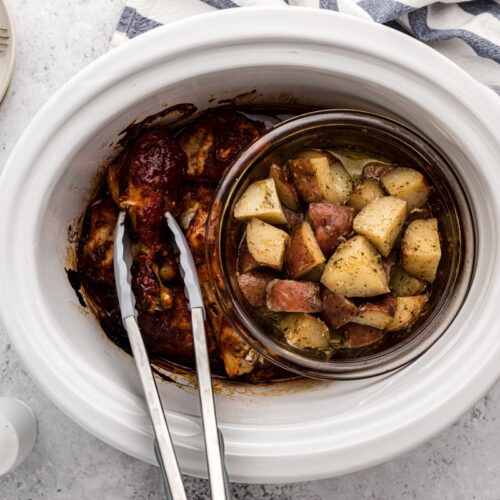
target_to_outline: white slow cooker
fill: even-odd
[[[143,35],[95,61],[59,90],[30,123],[11,156],[0,181],[0,312],[16,350],[43,391],[68,415],[100,439],[133,456],[154,464],[153,435],[132,359],[106,339],[92,313],[80,307],[64,271],[72,262],[67,228],[77,220],[88,202],[100,165],[115,153],[120,131],[128,125],[174,104],[187,102],[203,109],[220,100],[255,90],[247,98],[254,102],[297,103],[319,106],[366,109],[399,118],[433,140],[453,164],[466,185],[475,219],[476,263],[470,291],[458,315],[441,339],[416,362],[389,376],[361,381],[337,382],[312,381],[254,386],[217,382],[217,407],[220,424],[225,437],[228,469],[232,480],[250,482],[281,482],[318,479],[354,471],[385,461],[431,438],[459,416],[487,391],[500,375],[500,336],[496,325],[500,295],[500,198],[497,192],[500,185],[500,100],[444,57],[407,36],[383,26],[339,14],[296,8],[292,9],[236,9],[194,17]],[[197,392],[185,377],[176,382],[160,381],[161,391],[183,472],[197,476],[205,475]]]

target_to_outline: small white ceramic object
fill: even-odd
[[[216,392],[217,415],[225,440],[228,471],[233,481],[256,482],[280,482],[310,480],[342,474],[381,463],[423,442],[453,422],[483,394],[500,376],[500,337],[496,327],[500,297],[500,170],[497,163],[500,156],[500,100],[445,57],[398,31],[352,17],[313,9],[235,9],[187,19],[133,39],[92,63],[58,91],[28,126],[8,161],[0,181],[0,243],[0,285],[0,312],[19,356],[41,388],[65,412],[93,434],[125,452],[154,464],[153,435],[133,360],[105,338],[94,316],[80,307],[63,268],[73,265],[68,255],[68,226],[79,219],[89,200],[96,173],[104,160],[115,154],[120,132],[131,123],[177,103],[190,102],[202,109],[245,92],[252,102],[296,102],[324,107],[347,107],[370,110],[403,120],[430,138],[446,155],[463,182],[474,215],[477,246],[474,274],[467,299],[451,325],[436,344],[415,362],[388,377],[357,381],[247,386],[218,382]],[[206,476],[197,390],[183,378],[177,384],[165,381],[159,384],[181,467],[186,474]],[[473,228],[462,228],[469,236]]]
[[[0,110],[7,99],[11,86],[15,71],[16,51],[16,39],[14,26],[9,9],[5,0],[0,0],[0,27],[6,27],[6,31],[2,30],[0,34],[9,36],[8,41],[8,46],[4,46],[0,47],[6,53],[0,53]],[[0,41],[4,42],[7,40],[3,39]]]
[[[36,439],[36,419],[32,410],[24,403],[18,400],[4,397],[0,397],[0,476],[9,472],[25,460],[32,450]]]

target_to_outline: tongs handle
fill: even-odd
[[[137,313],[135,307],[135,300],[131,287],[131,276],[130,272],[131,258],[131,245],[125,225],[126,211],[121,211],[118,217],[115,230],[114,245],[114,271],[118,297],[123,324],[127,332],[130,344],[151,419],[155,436],[155,453],[163,475],[167,500],[187,500],[186,494],[169,431],[148,356],[137,321]]]
[[[191,309],[193,335],[200,402],[204,432],[205,445],[212,500],[228,500],[232,498],[230,485],[224,461],[224,445],[222,433],[218,428],[217,424],[207,343],[204,322],[203,308],[196,307]]]
[[[131,347],[143,389],[153,426],[155,437],[155,452],[163,477],[167,500],[187,500],[186,494],[170,434],[168,428],[163,409],[142,337],[135,316],[130,316],[123,319],[123,323],[128,335]]]
[[[176,245],[180,253],[180,270],[184,280],[185,290],[191,312],[192,326],[199,394],[205,442],[205,446],[212,499],[217,500],[231,500],[230,484],[224,462],[224,450],[222,434],[217,426],[216,414],[204,320],[206,316],[202,295],[195,264],[189,246],[181,229],[172,214],[167,211],[166,215],[167,225],[173,234]]]

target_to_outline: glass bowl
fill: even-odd
[[[356,379],[380,375],[404,366],[422,354],[453,325],[453,321],[466,297],[473,272],[475,237],[465,235],[464,227],[473,228],[473,213],[467,201],[466,189],[453,167],[429,140],[407,126],[385,117],[371,113],[353,110],[322,110],[298,116],[279,124],[246,148],[234,163],[220,183],[208,218],[206,248],[210,279],[223,312],[233,327],[256,351],[283,368],[305,376],[328,379]],[[246,224],[232,217],[234,206],[250,183],[266,177],[270,164],[286,161],[301,150],[312,149],[355,149],[403,166],[414,167],[423,172],[433,188],[429,199],[439,224],[442,243],[442,256],[437,276],[432,288],[427,313],[408,331],[388,333],[377,347],[346,350],[341,350],[329,359],[293,348],[286,343],[273,322],[258,315],[242,296],[237,281],[237,252]]]

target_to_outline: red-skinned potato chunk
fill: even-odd
[[[325,349],[329,347],[330,343],[330,332],[327,326],[321,319],[306,313],[289,313],[279,320],[279,325],[287,342],[292,346],[298,348]]]
[[[317,266],[324,262],[325,258],[315,238],[311,227],[308,222],[303,222],[292,232],[286,254],[286,269],[288,274],[294,279],[301,278]]]
[[[274,180],[279,197],[283,204],[293,211],[297,211],[299,207],[299,198],[295,186],[290,182],[287,170],[283,167],[273,163],[270,168],[270,177]]]
[[[238,272],[242,274],[252,271],[260,267],[260,264],[255,261],[251,255],[248,249],[247,243],[245,238],[241,243],[238,250],[238,257],[237,264]]]
[[[375,301],[368,302],[360,306],[358,315],[351,320],[354,323],[370,326],[382,330],[392,321],[395,313],[397,300],[395,293],[392,292]]]
[[[247,224],[246,237],[249,252],[253,259],[261,266],[267,266],[277,270],[281,270],[283,266],[289,235],[284,231],[262,221],[258,219],[254,218]]]
[[[320,297],[320,285],[315,283],[276,279],[269,282],[267,289],[267,308],[272,311],[277,312],[294,312],[315,313],[321,311],[322,307],[322,303]]]
[[[293,182],[302,198],[308,202],[317,202],[325,200],[334,203],[345,203],[352,189],[352,180],[340,161],[329,154],[316,151],[308,152],[307,151],[300,154],[294,159],[289,161],[289,167]]]
[[[292,179],[297,191],[302,199],[307,202],[319,202],[323,200],[323,196],[320,191],[319,184],[314,166],[308,158],[295,158],[297,159],[290,160],[288,164]]]
[[[322,251],[326,255],[331,255],[339,244],[350,236],[352,232],[353,222],[356,212],[353,208],[341,205],[325,202],[321,203],[311,203],[309,206],[309,215],[316,239]]]
[[[397,297],[396,309],[392,320],[386,327],[386,331],[397,331],[409,328],[416,322],[423,312],[428,299],[428,295],[417,295],[419,296],[405,297]]]
[[[287,222],[278,194],[274,180],[271,178],[256,181],[249,185],[234,207],[234,217],[240,220],[247,220],[253,217],[256,217],[271,224],[286,224]]]
[[[347,297],[371,297],[384,294],[389,292],[388,281],[380,255],[369,241],[363,236],[358,235],[340,244],[327,263],[320,282],[334,292]]]
[[[391,170],[381,177],[381,182],[385,190],[392,196],[397,197],[406,201],[408,206],[408,212],[421,207],[426,203],[430,192],[430,188],[424,176],[416,170],[409,168],[399,167]]]
[[[409,275],[401,266],[396,266],[391,274],[390,281],[390,288],[395,292],[397,296],[405,297],[406,296],[413,296],[421,294],[426,289],[426,283]]]
[[[419,219],[410,223],[405,232],[402,241],[402,248],[401,252],[402,262],[402,266],[407,273],[418,279],[429,282],[433,282],[435,278],[441,257],[441,250],[437,219]]]
[[[384,257],[387,257],[393,248],[394,244],[402,229],[407,215],[406,202],[398,198],[389,196],[379,198],[370,203],[363,208],[354,219],[353,226],[355,231],[369,239],[370,241]]]
[[[277,274],[271,270],[264,269],[245,273],[238,276],[238,282],[241,292],[252,307],[261,307],[266,305],[266,290],[267,286],[272,280],[276,278]]]
[[[352,301],[325,288],[322,288],[321,294],[323,309],[320,315],[324,322],[332,329],[337,329],[351,321],[358,313],[358,308]]]
[[[342,332],[344,336],[344,346],[348,348],[358,348],[367,346],[375,343],[382,339],[384,335],[384,331],[370,326],[353,323],[349,323],[342,328]]]
[[[362,184],[357,185],[351,193],[347,205],[358,210],[363,209],[366,205],[378,198],[384,196],[384,193],[378,182],[374,179],[367,179],[361,183]]]

